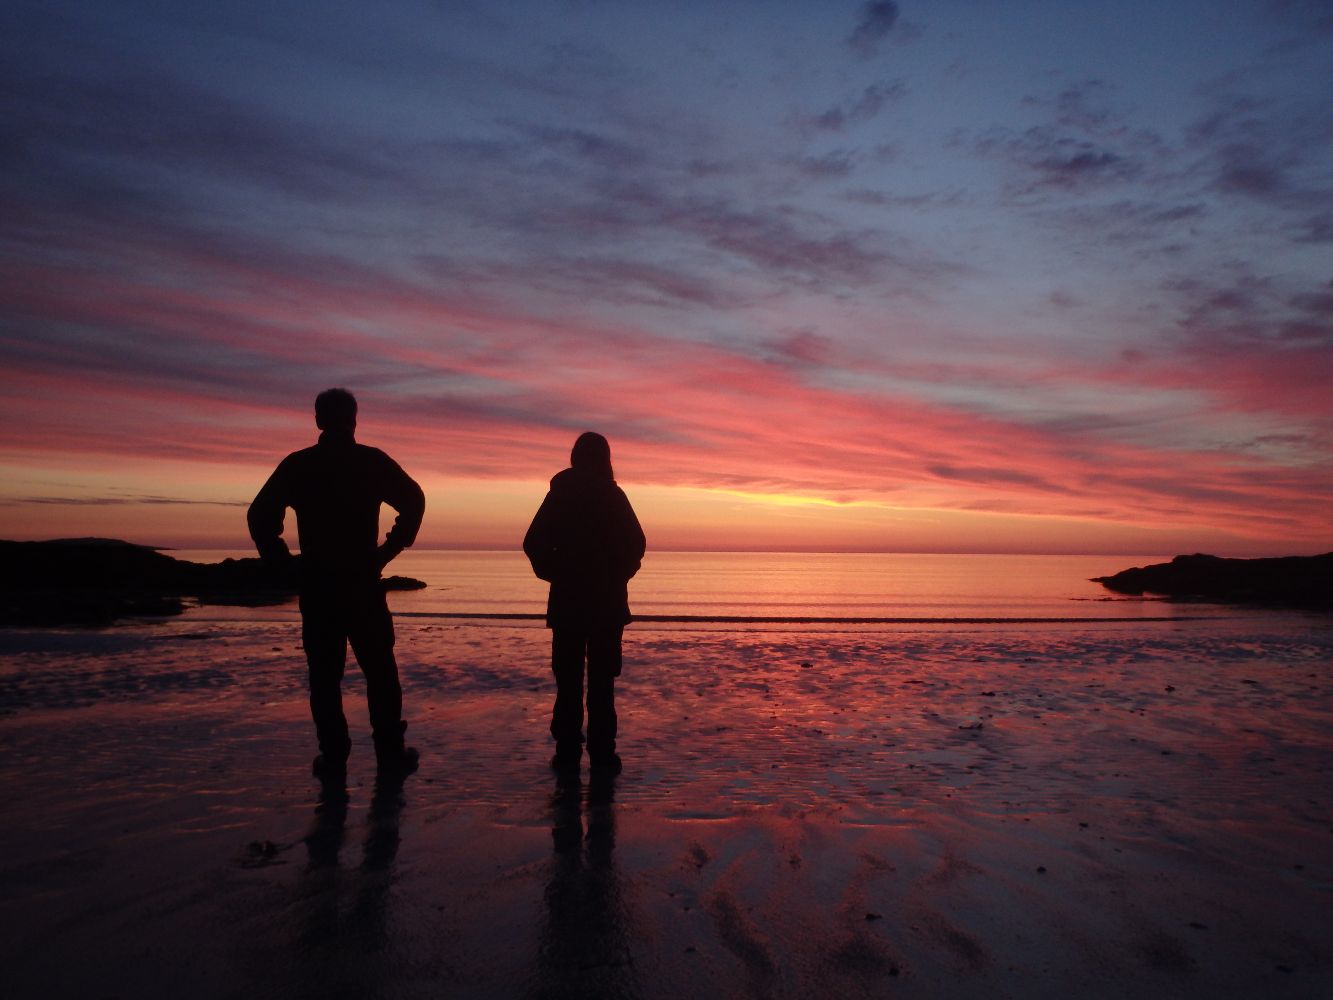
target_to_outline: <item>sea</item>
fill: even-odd
[[[946,623],[1124,621],[1174,620],[1235,614],[1222,607],[1116,595],[1091,579],[1132,567],[1170,560],[1164,555],[1059,555],[699,552],[649,552],[638,575],[630,583],[630,603],[636,622],[698,626],[859,626]],[[425,589],[390,593],[391,608],[401,618],[475,619],[540,624],[548,585],[535,578],[521,551],[408,550],[386,572],[425,581]],[[294,604],[264,609],[207,609],[209,617],[284,618],[296,615]],[[249,551],[175,550],[173,556],[201,563],[252,555]]]

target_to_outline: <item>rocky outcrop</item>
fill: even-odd
[[[124,617],[180,614],[190,603],[260,606],[283,603],[296,595],[294,576],[279,576],[257,558],[227,559],[219,563],[199,563],[175,559],[154,548],[111,539],[86,538],[35,542],[0,541],[0,626],[44,626],[78,624],[106,624]],[[422,581],[392,576],[384,581],[385,589],[420,589],[426,586]]]
[[[1317,556],[1243,559],[1224,558],[1202,554],[1176,556],[1171,562],[1133,568],[1109,576],[1092,579],[1116,593],[1139,596],[1147,594],[1166,596],[1175,599],[1227,603],[1312,608],[1333,608],[1333,552]]]

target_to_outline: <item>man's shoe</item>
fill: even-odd
[[[419,767],[419,751],[414,747],[403,747],[392,751],[388,751],[377,754],[377,767],[382,772],[392,772],[404,775],[414,773]]]
[[[606,774],[620,774],[623,768],[623,764],[619,755],[614,752],[610,754],[591,757],[590,762],[590,770],[597,773]]]

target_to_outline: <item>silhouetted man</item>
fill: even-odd
[[[383,451],[355,443],[357,404],[350,391],[336,387],[320,393],[315,402],[315,422],[322,432],[316,445],[293,453],[283,460],[252,502],[247,516],[251,535],[264,561],[286,570],[294,561],[298,564],[303,643],[308,664],[309,700],[321,752],[314,764],[317,774],[337,773],[344,770],[351,746],[342,705],[341,684],[349,641],[365,678],[370,719],[379,768],[411,772],[417,766],[417,750],[405,747],[401,689],[393,650],[394,630],[380,578],[382,568],[415,540],[424,513],[424,496],[419,486]],[[296,511],[301,558],[296,561],[281,536],[287,507]],[[384,542],[378,544],[379,508],[385,502],[399,513]]]
[[[591,768],[605,772],[618,773],[622,763],[615,750],[618,724],[614,701],[614,679],[621,674],[623,628],[630,620],[626,585],[639,569],[645,550],[644,534],[626,495],[614,481],[608,442],[602,435],[587,431],[577,439],[571,452],[571,466],[557,474],[525,537],[523,547],[537,577],[550,582],[546,624],[552,631],[552,667],[558,687],[550,726],[557,748],[552,764],[558,771],[578,770],[582,752],[583,686],[586,659],[588,724],[587,739]]]

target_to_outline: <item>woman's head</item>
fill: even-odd
[[[596,432],[585,432],[579,436],[572,449],[570,463],[573,468],[591,474],[613,478],[609,444],[606,438]]]

